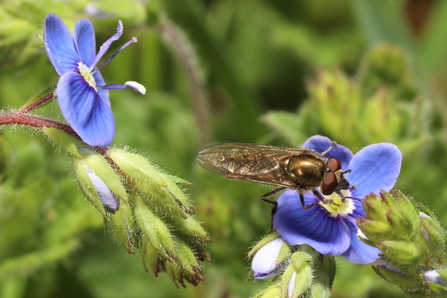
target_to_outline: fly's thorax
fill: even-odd
[[[323,178],[324,174],[326,170],[326,166],[324,160],[316,154],[310,154],[305,153],[301,154],[294,155],[284,160],[282,165],[285,171],[290,178],[294,183],[296,189],[301,190],[308,190],[319,187]]]

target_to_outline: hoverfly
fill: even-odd
[[[286,188],[298,190],[301,203],[303,209],[308,209],[319,203],[313,203],[308,206],[305,206],[303,193],[310,191],[323,203],[328,203],[322,195],[329,195],[335,192],[342,197],[341,190],[350,188],[349,182],[344,178],[344,174],[351,171],[342,171],[340,162],[335,158],[325,158],[324,155],[328,153],[336,143],[334,141],[331,146],[321,154],[309,149],[298,149],[255,144],[233,143],[218,144],[209,146],[199,152],[197,160],[202,167],[212,172],[231,178],[277,186],[278,188],[261,196],[263,200],[274,203],[264,199]],[[321,193],[317,188],[320,187]]]

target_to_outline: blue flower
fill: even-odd
[[[67,27],[57,15],[49,13],[44,22],[44,41],[47,54],[57,73],[61,76],[57,85],[56,93],[58,98],[58,102],[65,120],[81,138],[85,142],[92,146],[107,146],[111,144],[115,131],[115,125],[109,97],[108,90],[132,88],[139,93],[145,94],[145,87],[135,82],[127,82],[123,85],[106,85],[104,79],[98,71],[123,49],[131,43],[136,42],[136,37],[124,45],[103,64],[99,68],[96,65],[114,41],[120,38],[124,29],[121,21],[118,22],[117,32],[102,45],[96,56],[95,32],[92,23],[87,19],[81,19],[76,23],[73,37]]]
[[[353,188],[342,190],[343,198],[335,193],[324,198],[332,200],[334,204],[320,204],[307,210],[302,209],[298,192],[290,189],[281,194],[277,201],[277,209],[273,217],[273,227],[284,240],[290,245],[308,244],[324,255],[342,256],[352,263],[363,264],[373,262],[379,258],[379,250],[362,242],[358,237],[364,237],[356,224],[356,219],[360,217],[366,217],[361,200],[371,193],[378,193],[382,190],[389,191],[394,185],[399,175],[402,161],[402,156],[397,146],[387,143],[378,143],[363,148],[354,157],[350,150],[343,146],[337,144],[323,157],[327,158],[332,157],[339,159],[343,170],[352,170],[344,176]],[[313,136],[303,144],[303,148],[308,148],[321,153],[330,147],[332,141],[325,137],[319,136]],[[304,194],[305,206],[320,201],[310,191]]]

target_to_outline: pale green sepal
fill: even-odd
[[[428,288],[420,283],[423,281],[420,272],[415,266],[407,265],[401,265],[397,268],[386,261],[379,259],[376,263],[377,266],[372,266],[375,272],[383,279],[401,288],[405,292],[409,294],[411,293],[412,297],[425,297],[428,293]]]
[[[293,261],[285,271],[282,278],[281,287],[281,297],[295,298],[299,297],[308,291],[312,284],[313,277],[312,274],[312,269],[308,262],[301,263],[299,267],[296,267]]]
[[[418,221],[413,223],[409,220],[411,219],[406,215],[405,210],[389,209],[387,213],[388,222],[390,227],[390,233],[394,239],[403,241],[412,239],[412,235],[415,227],[415,223],[417,226],[419,223]]]
[[[161,253],[164,257],[171,260],[177,258],[176,248],[169,228],[164,221],[155,214],[150,209],[142,200],[141,198],[136,195],[132,198],[135,205],[134,211],[135,215],[135,219],[140,228],[143,235],[150,243],[155,249],[159,250],[160,255]]]
[[[391,227],[386,223],[373,220],[366,218],[359,218],[357,221],[357,225],[368,239],[374,242],[379,241],[387,237],[391,234]]]
[[[190,203],[187,196],[168,175],[160,174],[163,178],[164,182],[166,183],[166,187],[162,187],[171,197],[186,213],[191,214],[193,213],[193,209],[191,208]]]
[[[398,241],[386,240],[388,241],[383,241],[377,244],[377,248],[380,250],[388,257],[392,260],[401,264],[416,264],[421,259],[422,255],[417,245],[410,241]]]
[[[81,190],[84,195],[91,204],[99,211],[101,215],[106,216],[106,212],[100,200],[97,192],[87,172],[85,164],[82,159],[74,158],[73,157],[72,162],[78,181]]]
[[[289,245],[284,240],[284,242],[278,255],[276,262],[278,264],[280,264],[285,261],[289,259],[291,254],[291,249]]]
[[[210,239],[207,233],[197,220],[191,216],[189,216],[186,218],[175,216],[169,218],[168,222],[170,222],[175,229],[179,233],[197,240],[203,242],[209,242]]]
[[[310,290],[305,296],[305,297],[312,298],[330,298],[331,296],[331,289],[328,285],[330,281],[315,281],[312,286]]]
[[[56,86],[54,85],[50,85],[50,86],[33,96],[21,107],[20,107],[19,111],[24,109],[25,108],[26,108],[35,102],[52,93],[53,93],[53,97],[51,100],[47,100],[44,104],[39,105],[39,109],[40,108],[48,104],[54,100],[55,97],[56,99],[55,89],[56,91]]]
[[[154,248],[147,237],[143,237],[141,240],[140,257],[146,272],[148,272],[150,267],[155,277],[157,277],[161,270],[161,256],[159,253],[159,249]]]
[[[432,296],[434,295],[427,296],[430,297],[438,297],[440,298],[447,297],[447,287],[444,286],[436,283],[428,282],[427,281],[427,285],[433,292],[437,294],[437,296]]]
[[[277,283],[265,289],[254,296],[253,298],[276,298],[280,297],[281,293],[281,287],[280,283]]]
[[[185,211],[173,198],[166,188],[148,184],[149,183],[137,183],[136,188],[137,192],[140,194],[144,201],[149,206],[159,214],[168,216],[170,218],[181,217],[185,219],[189,216]]]
[[[279,234],[275,233],[277,232],[273,232],[267,235],[256,243],[253,247],[248,254],[248,258],[251,258],[257,251],[270,242],[279,237]]]
[[[332,256],[318,254],[314,256],[313,278],[313,282],[311,288],[304,297],[315,298],[325,298],[331,296],[331,289],[333,281],[335,277],[336,266],[335,265],[335,258]]]
[[[440,269],[435,271],[437,271],[437,272],[444,280],[445,281],[447,282],[447,269]]]
[[[285,271],[282,278],[281,287],[281,297],[291,297],[295,298],[298,297],[304,293],[311,287],[313,278],[312,273],[312,269],[309,263],[312,259],[311,255],[305,252],[297,251],[291,257],[292,261]]]
[[[178,288],[179,288],[178,282],[179,283],[184,287],[185,287],[185,285],[183,281],[183,277],[181,273],[182,268],[176,263],[172,263],[166,260],[164,260],[163,265],[163,267],[166,272],[173,282],[177,289]]]
[[[200,273],[200,266],[193,252],[186,242],[179,238],[176,241],[178,257],[178,261],[186,272],[191,275],[195,275]]]
[[[163,178],[159,173],[157,169],[145,158],[137,154],[131,153],[121,149],[111,149],[107,151],[107,156],[113,160],[118,166],[129,178],[137,183],[150,183],[150,184],[164,187],[168,187],[167,186]]]
[[[114,214],[109,214],[105,220],[108,229],[112,234],[114,239],[125,248],[128,253],[133,254],[135,253],[135,248],[139,246],[138,240],[135,236],[135,229],[134,216],[131,207],[127,204],[121,204],[120,209]]]
[[[297,270],[301,267],[308,263],[308,262],[312,261],[313,258],[312,255],[306,252],[300,251],[296,251],[298,252],[293,253],[292,258],[292,263]]]
[[[425,255],[429,258],[432,256],[442,255],[439,253],[445,251],[447,233],[437,220],[430,217],[425,216],[421,216],[420,220],[421,222],[421,226],[419,232],[419,242],[424,245],[425,251]]]
[[[180,183],[185,185],[186,186],[190,186],[193,184],[189,182],[188,181],[181,178],[177,176],[168,174],[164,174],[164,176],[176,183]]]
[[[58,146],[65,150],[69,156],[75,158],[80,159],[82,158],[78,151],[78,148],[87,147],[88,145],[79,140],[71,137],[65,132],[59,129],[51,128],[44,126],[41,131],[46,135]]]
[[[399,190],[394,190],[391,194],[395,199],[397,203],[398,207],[398,209],[403,211],[406,217],[408,218],[407,221],[411,223],[415,227],[419,226],[420,217],[419,210],[419,209],[415,200],[410,196],[406,196]]]
[[[112,159],[126,176],[128,181],[141,196],[145,202],[147,204],[158,213],[172,217],[180,216],[187,219],[187,213],[190,212],[189,206],[184,204],[185,198],[183,193],[178,189],[177,185],[161,173],[145,158],[137,154],[132,153],[119,149],[112,149],[107,152],[107,156]]]

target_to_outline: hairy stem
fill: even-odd
[[[69,125],[58,122],[51,120],[38,117],[30,115],[24,114],[24,110],[31,106],[31,105],[23,109],[16,112],[4,114],[0,114],[0,125],[10,125],[15,124],[41,128],[45,126],[47,127],[56,128],[62,130],[71,136],[80,139],[78,135]]]

